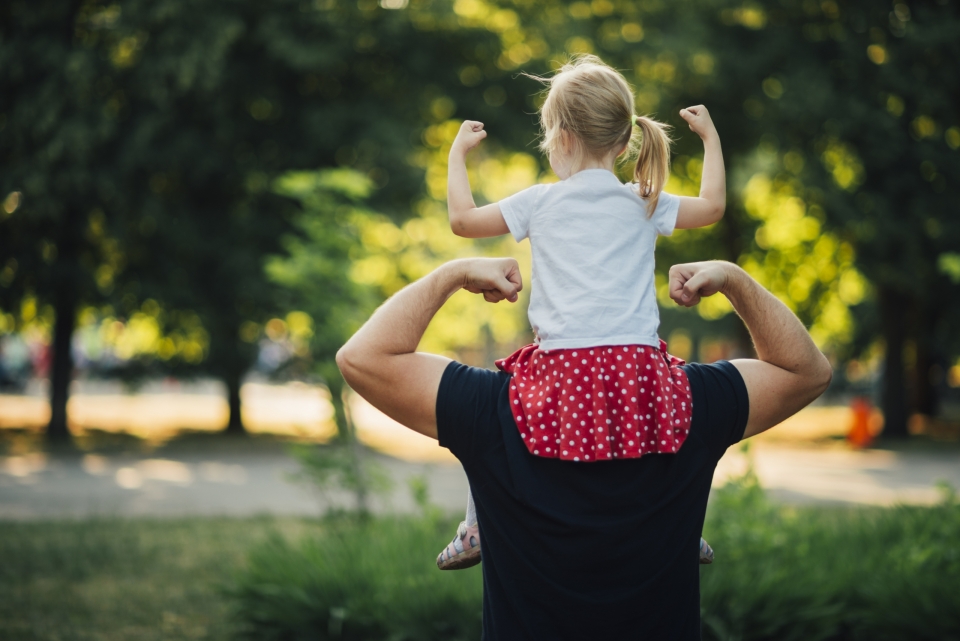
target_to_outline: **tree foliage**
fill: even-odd
[[[0,8],[0,305],[8,313],[28,303],[54,322],[53,432],[64,434],[70,338],[78,311],[89,305],[110,306],[112,317],[143,313],[148,302],[163,311],[152,316],[171,341],[151,352],[169,367],[177,361],[223,378],[231,392],[231,427],[240,430],[239,385],[270,319],[296,311],[310,316],[311,365],[335,391],[340,384],[331,360],[336,348],[376,302],[448,258],[478,252],[515,253],[525,264],[528,250],[501,239],[472,244],[450,235],[443,210],[447,151],[460,119],[483,119],[491,135],[468,167],[479,200],[493,201],[552,175],[533,149],[540,86],[519,73],[547,74],[567,55],[592,51],[622,70],[637,90],[637,110],[677,126],[672,191],[695,194],[700,175],[700,141],[680,128],[679,108],[707,103],[723,138],[730,186],[726,218],[711,229],[679,233],[658,247],[658,287],[671,262],[717,257],[737,261],[794,309],[838,362],[886,345],[885,406],[890,431],[904,433],[907,411],[936,412],[935,374],[960,353],[952,328],[960,319],[960,224],[952,214],[960,157],[960,116],[957,112],[960,17],[955,3],[937,0],[874,2],[689,0],[678,2],[423,0],[344,3],[295,1],[61,0],[38,4],[12,0]],[[523,310],[486,307],[457,297],[425,338],[431,350],[461,350],[484,343],[484,358],[526,339]],[[695,312],[664,311],[665,330],[745,335],[719,297]]]

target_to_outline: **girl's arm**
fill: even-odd
[[[463,123],[451,147],[448,164],[448,207],[451,229],[458,236],[469,238],[491,237],[507,234],[509,230],[497,202],[477,208],[473,198],[465,163],[467,153],[479,144],[486,136],[483,123],[469,120]]]
[[[690,129],[700,136],[704,145],[704,158],[699,197],[681,197],[677,219],[675,227],[679,229],[688,229],[708,226],[720,220],[724,214],[726,201],[725,174],[724,164],[719,136],[707,110],[704,106],[700,105],[681,110],[680,115],[689,125]]]

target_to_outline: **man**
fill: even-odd
[[[735,265],[718,261],[674,266],[670,272],[670,296],[687,308],[720,291],[728,298],[749,329],[759,358],[685,367],[692,391],[693,415],[690,434],[678,453],[604,462],[578,464],[529,455],[508,408],[508,374],[463,366],[442,357],[414,351],[431,319],[448,298],[461,288],[483,295],[488,302],[516,301],[523,282],[513,259],[469,259],[450,262],[389,299],[338,353],[337,361],[347,382],[374,406],[411,429],[437,439],[461,460],[474,494],[483,542],[483,639],[699,639],[699,539],[715,465],[728,446],[769,429],[817,398],[831,381],[831,368],[797,318],[779,301]]]

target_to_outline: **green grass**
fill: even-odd
[[[701,570],[701,601],[704,639],[853,640],[933,640],[960,639],[960,506],[953,491],[945,488],[943,503],[932,507],[859,508],[785,507],[767,502],[752,473],[715,494],[704,533],[717,552],[715,564]]]
[[[244,564],[250,549],[276,532],[295,537],[322,529],[315,521],[267,518],[219,519],[62,521],[30,523],[0,522],[0,639],[23,641],[118,640],[203,639],[215,640],[235,638],[231,602],[222,591]]]
[[[0,524],[0,639],[32,640],[197,639],[427,641],[477,639],[480,631],[481,582],[479,569],[445,574],[435,570],[433,559],[455,525],[427,508],[424,516],[374,518],[366,521],[341,515],[323,520],[259,518],[243,519],[128,520]],[[858,509],[778,506],[767,501],[751,474],[714,495],[704,533],[716,550],[716,564],[701,568],[703,631],[705,640],[805,640],[858,641],[960,639],[960,506],[949,492],[940,506]]]
[[[788,507],[768,502],[751,472],[714,495],[704,533],[716,549],[716,564],[701,569],[701,600],[704,640],[731,641],[802,641],[960,640],[960,508],[953,493],[946,492],[942,504],[930,507],[864,508]],[[437,573],[428,561],[447,532],[435,519],[396,518],[376,521],[370,525],[346,522],[331,528],[321,537],[292,542],[278,539],[258,546],[233,592],[246,638],[275,641],[383,639],[421,641],[477,638],[481,604],[480,580],[476,572]]]

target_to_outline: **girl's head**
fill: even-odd
[[[577,172],[587,158],[600,161],[610,156],[616,157],[628,150],[638,155],[634,175],[641,196],[648,199],[648,213],[652,213],[668,176],[670,140],[666,133],[666,125],[633,113],[634,99],[633,92],[622,75],[595,56],[585,55],[575,58],[552,76],[545,78],[534,77],[550,87],[541,110],[542,142],[541,149],[549,155],[555,168],[563,166],[567,175]]]

